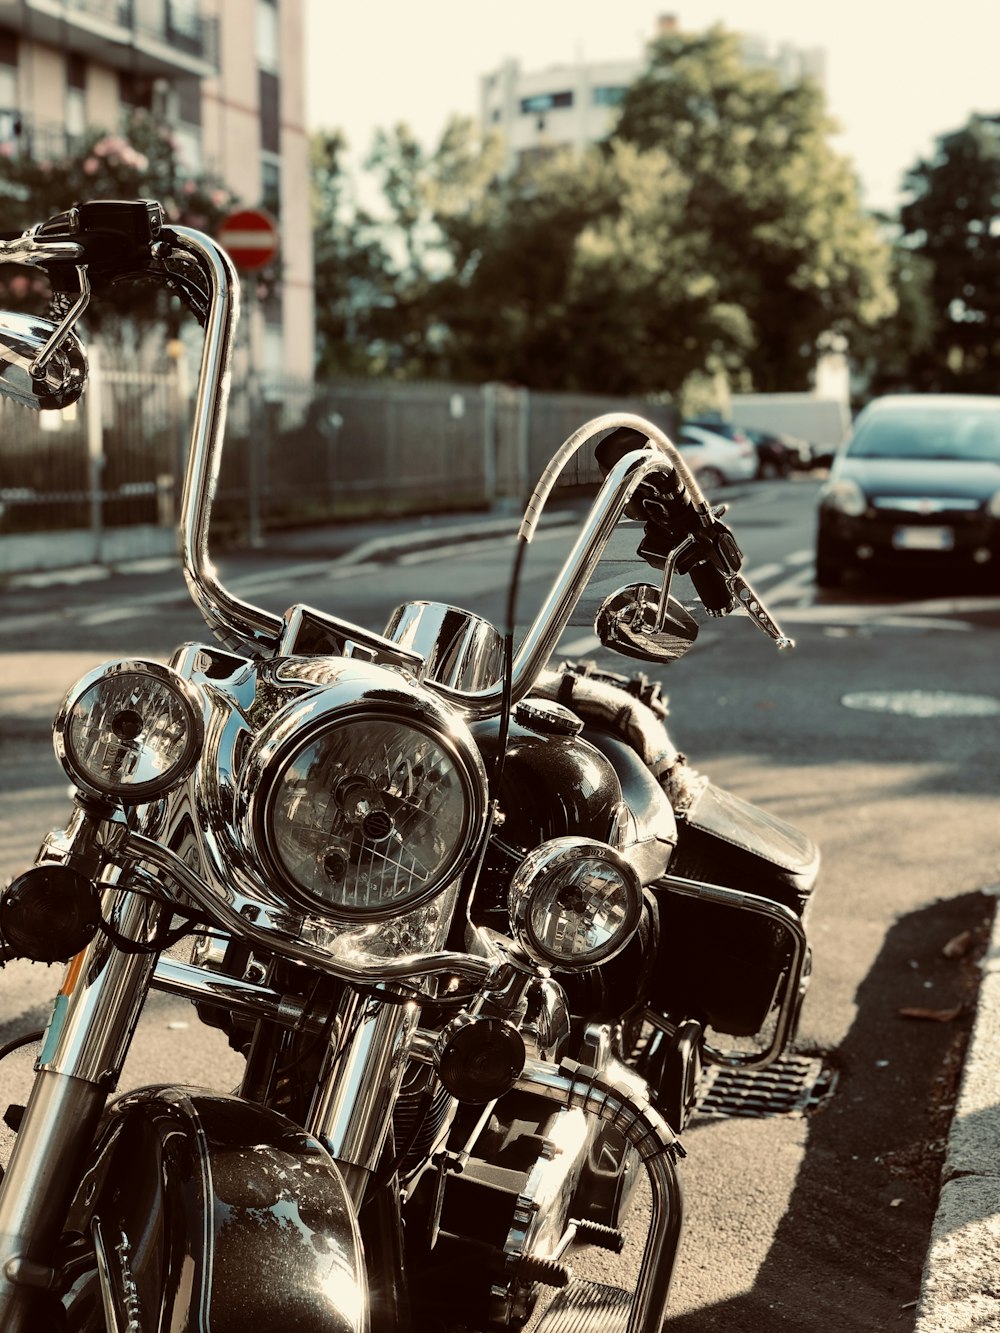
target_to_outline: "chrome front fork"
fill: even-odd
[[[60,992],[56,997],[36,1067],[36,1077],[0,1191],[0,1328],[6,1333],[30,1333],[38,1327],[37,1300],[40,1291],[56,1289],[60,1277],[51,1260],[109,1093],[115,1089],[155,968],[155,953],[124,953],[100,932],[86,949],[68,964]],[[153,936],[163,909],[132,893],[105,892],[102,911],[119,935],[141,946]]]

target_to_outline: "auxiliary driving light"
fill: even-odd
[[[142,804],[176,787],[193,769],[203,746],[204,724],[195,689],[171,668],[143,659],[109,663],[88,674],[70,690],[56,718],[52,732],[56,754],[72,781],[87,792],[118,799],[129,805]]]
[[[524,950],[538,963],[559,969],[585,969],[610,959],[623,950],[639,926],[642,907],[641,887],[637,874],[622,855],[606,844],[578,837],[560,837],[542,844],[526,857],[513,876],[508,897],[508,906],[513,932]]]
[[[0,898],[0,940],[15,956],[48,963],[67,961],[87,945],[96,933],[101,919],[98,891],[90,880],[69,866],[51,864],[31,868],[13,880]]]

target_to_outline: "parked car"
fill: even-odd
[[[676,441],[688,463],[695,472],[702,488],[709,491],[722,485],[745,481],[753,478],[757,471],[757,456],[753,444],[743,432],[738,432],[739,438],[733,439],[716,429],[685,422]]]
[[[848,442],[837,454],[820,495],[816,547],[816,583],[821,587],[837,586],[851,569],[937,565],[984,569],[1000,587],[1000,397],[967,395],[892,395],[874,401],[859,414]]]
[[[811,461],[811,452],[805,443],[769,431],[746,428],[746,432],[754,446],[757,453],[759,477],[788,477],[793,470],[812,465],[805,463],[805,456],[799,446],[804,446]]]

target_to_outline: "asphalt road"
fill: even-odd
[[[821,598],[812,586],[810,556],[815,481],[749,487],[735,499],[730,521],[747,554],[747,575],[799,646],[785,656],[741,615],[705,625],[689,656],[664,671],[675,741],[713,780],[804,828],[823,848],[824,868],[809,921],[816,965],[797,1046],[838,1075],[834,1093],[810,1115],[699,1120],[686,1135],[686,1230],[671,1297],[672,1328],[687,1333],[911,1329],[936,1196],[937,1169],[975,992],[974,946],[991,916],[1000,873],[996,828],[999,602],[945,582],[853,586]],[[0,772],[0,869],[7,874],[31,856],[42,832],[63,817],[64,785],[49,748],[47,722],[65,685],[102,658],[145,653],[164,658],[179,641],[204,636],[174,572],[8,591],[0,596],[5,628],[0,695],[0,733],[7,761]],[[220,563],[238,594],[276,610],[303,600],[377,630],[395,605],[414,596],[457,603],[496,620],[503,615],[510,542],[478,542],[348,567],[302,552],[232,557]],[[184,1007],[159,999],[144,1031],[138,1080],[158,1076],[230,1079]],[[634,527],[618,535],[560,645],[567,655],[593,656],[620,671],[637,667],[598,648],[590,630],[594,607],[613,588],[644,576]],[[0,1034],[37,1019],[55,974],[24,967],[0,981]],[[520,622],[531,618],[569,544],[569,530],[541,533],[531,552],[518,605]],[[582,1260],[614,1281],[607,1255]],[[966,952],[943,949],[970,931]]]

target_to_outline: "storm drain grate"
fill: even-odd
[[[778,1115],[805,1116],[818,1107],[834,1090],[838,1074],[824,1065],[822,1059],[792,1056],[777,1060],[765,1069],[745,1069],[710,1066],[704,1070],[694,1115],[726,1117],[769,1117]]]

